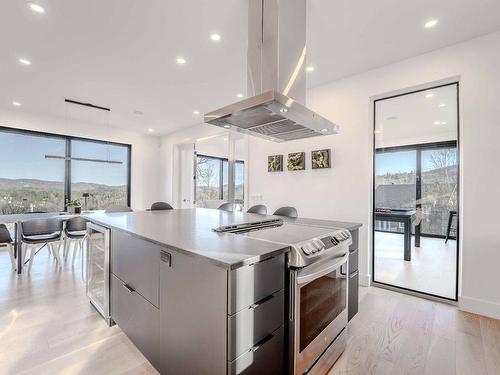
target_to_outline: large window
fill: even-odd
[[[228,200],[228,159],[215,157],[204,155],[197,155],[196,160],[196,182],[195,199],[198,206],[206,207],[208,201],[217,201]],[[240,160],[236,160],[234,164],[235,166],[235,203],[243,203],[244,199],[244,162]]]
[[[82,206],[87,201],[87,209],[104,209],[114,205],[129,205],[129,172],[130,146],[126,145],[87,140],[63,136],[4,128],[0,128],[0,190],[0,214],[7,214],[33,212],[56,212],[65,210],[65,202],[69,199],[81,200]]]
[[[71,154],[73,158],[95,160],[108,160],[112,162],[108,163],[84,160],[71,160],[71,193],[72,199],[79,199],[83,204],[86,195],[88,209],[104,209],[114,206],[128,206],[128,147],[120,145],[109,145],[105,143],[79,140],[75,140],[71,142]]]

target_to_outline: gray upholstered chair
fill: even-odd
[[[130,207],[126,206],[113,206],[105,210],[105,213],[112,213],[129,212],[133,212],[133,211]]]
[[[267,207],[264,205],[254,205],[248,209],[247,213],[252,213],[264,215],[267,215]]]
[[[36,219],[25,221],[21,223],[21,236],[22,246],[24,246],[23,257],[23,262],[29,249],[31,249],[30,260],[28,271],[31,271],[35,256],[39,249],[37,245],[47,245],[50,251],[54,256],[57,262],[58,266],[61,266],[61,262],[59,254],[59,250],[63,229],[63,221],[59,218],[49,218],[45,219]]]
[[[66,257],[68,253],[70,242],[74,242],[72,262],[72,266],[75,264],[77,252],[80,251],[83,253],[83,248],[84,242],[87,232],[87,220],[81,217],[75,217],[66,221],[66,225],[64,229],[64,257]]]
[[[219,206],[218,209],[221,210],[229,212],[232,212],[233,210],[233,204],[228,202],[229,203],[225,203]]]
[[[171,205],[165,202],[156,202],[152,204],[150,209],[151,211],[164,210],[172,210],[173,208]]]
[[[293,218],[297,218],[298,216],[297,210],[293,207],[287,207],[289,206],[285,207],[282,207],[276,210],[272,215],[281,216]]]
[[[0,224],[0,246],[6,245],[11,261],[12,269],[15,270],[16,268],[16,263],[14,257],[13,241],[10,234],[9,230],[7,228],[4,224]]]

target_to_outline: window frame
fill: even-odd
[[[65,141],[65,156],[64,189],[64,210],[67,210],[66,202],[71,199],[71,147],[72,141],[84,141],[103,144],[115,145],[127,148],[127,206],[131,206],[131,172],[132,150],[132,145],[130,144],[108,141],[97,139],[73,136],[54,133],[44,132],[10,127],[0,126],[0,133],[7,133],[52,138],[57,138]]]
[[[197,167],[198,157],[205,158],[218,161],[219,163],[219,193],[218,191],[219,200],[224,200],[224,162],[228,162],[228,169],[229,167],[229,162],[228,158],[219,157],[203,154],[196,153],[195,155],[196,161],[195,165]],[[194,196],[196,202],[198,184],[197,183],[197,178],[195,178],[195,183]],[[239,164],[245,165],[243,160],[235,160],[234,163]],[[244,200],[244,189],[243,191],[243,202]],[[195,169],[195,177],[196,175],[196,167]]]
[[[415,173],[416,179],[415,184],[416,190],[415,194],[416,198],[416,202],[415,209],[421,209],[422,207],[421,201],[422,197],[422,151],[435,150],[445,148],[455,149],[457,154],[457,171],[459,167],[458,162],[458,144],[457,140],[448,140],[450,141],[428,142],[430,143],[411,144],[398,146],[394,146],[382,148],[376,148],[374,155],[374,168],[376,164],[376,155],[402,151],[415,151],[416,153]],[[418,233],[423,237],[439,238],[443,239],[447,236],[421,232],[421,226],[418,225],[414,227],[416,233],[412,233],[412,235]],[[382,232],[387,232],[384,230],[375,230],[375,219],[374,221],[374,230]],[[374,178],[376,176],[374,170]],[[457,172],[457,178],[458,176],[458,170]],[[374,200],[375,198],[375,192],[374,194]]]

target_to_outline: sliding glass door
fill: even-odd
[[[413,292],[457,301],[458,259],[458,199],[459,195],[458,174],[458,84],[449,84],[376,100],[374,104],[375,118],[374,142],[375,146],[374,162],[373,221],[373,258],[372,280],[377,285],[394,287]]]

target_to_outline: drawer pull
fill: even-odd
[[[359,272],[360,271],[357,271],[353,272],[353,273],[349,275],[350,280],[351,279],[357,276],[358,276]]]
[[[267,342],[275,336],[272,334],[270,334],[253,346],[250,350],[253,352],[255,352]]]
[[[252,304],[251,304],[249,308],[254,309],[258,307],[268,301],[274,298],[274,295],[270,295],[266,297]]]
[[[130,286],[126,284],[123,284],[123,286],[126,290],[127,289],[128,292],[131,293],[135,292],[135,289]]]

